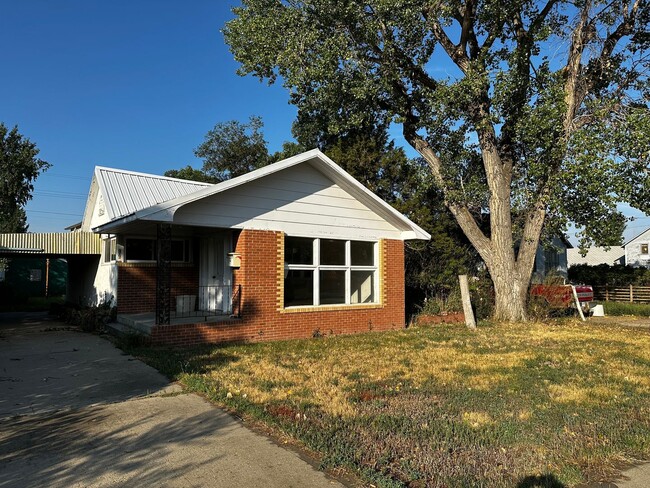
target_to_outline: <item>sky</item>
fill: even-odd
[[[241,77],[236,74],[237,66],[220,31],[226,21],[232,18],[231,6],[237,3],[224,0],[110,0],[0,0],[0,45],[4,46],[0,68],[0,121],[10,127],[15,126],[41,150],[39,156],[53,165],[36,180],[33,198],[27,205],[29,232],[58,232],[81,220],[94,166],[98,165],[156,174],[190,165],[200,169],[202,162],[192,153],[215,123],[234,119],[244,121],[253,115],[260,115],[265,122],[264,133],[271,152],[280,149],[283,141],[292,140],[291,125],[296,115],[296,108],[288,104],[288,92],[280,85],[269,86],[253,77]],[[629,224],[625,237],[629,239],[650,226],[650,219],[634,209],[623,207],[624,214],[638,217]]]

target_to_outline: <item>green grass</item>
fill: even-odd
[[[484,325],[474,333],[461,326],[446,325],[400,331],[295,341],[177,350],[131,346],[132,352],[184,386],[241,415],[264,422],[277,431],[290,436],[321,455],[324,467],[343,467],[356,472],[368,483],[383,487],[466,486],[571,486],[612,476],[625,460],[650,458],[650,331],[613,326],[566,322],[562,324]]]
[[[603,305],[604,309],[606,315],[619,316],[635,316],[650,317],[650,304],[646,304],[625,302],[619,302],[608,301],[604,302],[597,302]]]

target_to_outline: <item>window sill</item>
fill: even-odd
[[[347,311],[371,309],[376,309],[383,308],[383,304],[379,303],[370,303],[366,304],[349,304],[333,305],[311,306],[299,306],[280,309],[280,313],[308,313],[319,312],[342,311]]]

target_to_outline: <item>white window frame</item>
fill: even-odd
[[[290,237],[312,239],[312,253],[313,259],[312,264],[290,264],[285,261],[285,270],[309,271],[313,271],[313,303],[309,305],[301,305],[285,306],[286,309],[313,307],[327,307],[377,305],[380,303],[379,278],[379,245],[378,241],[351,239],[329,238],[324,239],[307,236],[291,235]],[[320,304],[320,270],[345,271],[345,299],[344,303],[329,304]],[[351,277],[353,271],[373,271],[373,288],[374,296],[372,302],[351,303]],[[320,265],[320,254],[321,240],[337,240],[345,242],[345,264],[341,265]],[[351,242],[365,242],[373,244],[373,265],[368,266],[354,265],[351,264]]]
[[[102,255],[102,263],[106,264],[116,263],[117,253],[117,237],[107,237],[103,238]],[[107,255],[109,258],[107,261]]]

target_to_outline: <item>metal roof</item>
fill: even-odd
[[[51,233],[12,233],[0,234],[0,255],[7,254],[52,254],[61,255],[84,254],[101,254],[101,237],[97,234],[90,232],[79,232]]]
[[[138,211],[170,200],[190,194],[207,187],[213,186],[212,184],[166,177],[97,166],[95,170],[95,176],[101,192],[106,211],[111,221],[132,214]]]
[[[111,217],[111,221],[93,229],[97,232],[109,232],[120,225],[139,220],[145,220],[165,222],[173,220],[174,211],[184,205],[211,196],[303,163],[311,164],[338,185],[372,210],[402,231],[403,239],[430,239],[430,235],[416,224],[396,210],[369,190],[341,168],[317,148],[217,184],[203,184],[202,188],[196,188],[192,191],[167,200],[160,201],[146,207],[142,207],[133,212],[121,214],[117,217]],[[190,183],[183,180],[174,180],[179,182]],[[152,175],[137,174],[143,177]],[[103,198],[108,199],[105,192]]]

